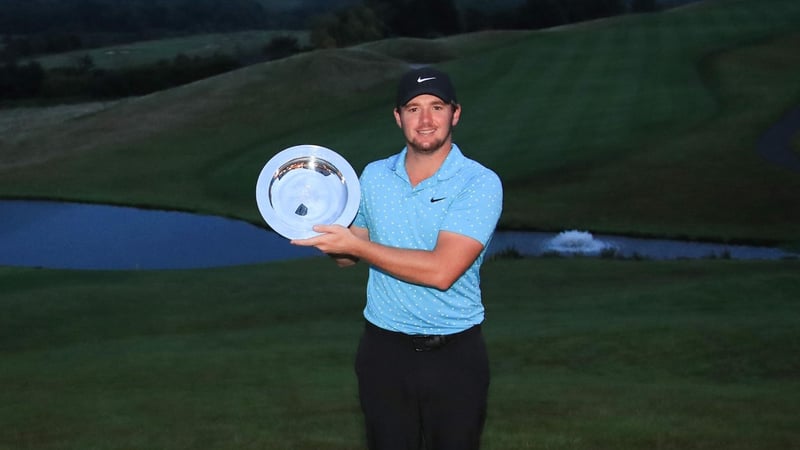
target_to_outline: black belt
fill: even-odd
[[[481,327],[480,323],[458,333],[443,335],[410,335],[402,333],[389,331],[376,326],[367,321],[366,324],[367,329],[371,330],[380,334],[391,335],[406,340],[410,340],[413,347],[416,352],[425,352],[437,350],[454,341],[461,337],[480,332]]]

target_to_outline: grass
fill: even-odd
[[[361,325],[365,267],[341,270],[324,258],[307,261],[196,271],[127,272],[80,272],[1,268],[0,354],[2,361],[0,404],[0,449],[100,448],[219,449],[237,448],[354,449],[364,446],[352,362]],[[484,267],[484,292],[488,315],[485,330],[492,359],[491,404],[484,449],[789,448],[800,436],[794,425],[799,406],[796,353],[799,349],[800,280],[796,277],[800,262],[682,261],[662,262],[573,259],[493,260]]]
[[[98,446],[105,448],[281,448],[299,434],[298,416],[303,415],[304,427],[312,426],[314,414],[327,419],[326,427],[337,424],[335,413],[352,398],[350,370],[333,362],[346,360],[355,344],[355,327],[337,323],[344,318],[357,323],[356,312],[348,310],[361,294],[361,283],[348,283],[329,271],[318,280],[323,284],[305,290],[304,314],[297,315],[297,264],[292,267],[260,267],[205,273],[211,283],[195,284],[198,272],[129,273],[4,272],[3,309],[15,319],[3,322],[2,354],[18,356],[4,363],[3,384],[11,388],[4,395],[4,438],[0,440],[0,448],[82,448]],[[346,302],[327,304],[324,285],[335,285]],[[258,447],[237,444],[237,434],[246,440],[257,439]],[[358,433],[357,423],[348,422],[353,439]],[[307,428],[309,442],[314,442],[315,431]],[[360,273],[353,272],[349,281],[359,281]],[[336,328],[345,335],[336,338]],[[254,276],[262,282],[251,283]]]
[[[390,40],[349,49],[313,52],[279,61],[257,65],[172,90],[122,102],[104,110],[39,129],[35,134],[0,142],[0,166],[15,166],[0,177],[0,195],[75,199],[199,210],[260,222],[252,197],[252,186],[260,168],[277,150],[300,143],[322,144],[341,152],[359,172],[367,162],[398,150],[399,135],[390,113],[395,80],[414,56],[435,60],[454,75],[465,110],[455,138],[467,153],[496,170],[506,183],[506,205],[501,221],[502,227],[546,230],[585,229],[597,232],[750,242],[789,243],[797,240],[799,178],[759,160],[753,148],[758,136],[800,99],[796,80],[800,73],[797,45],[800,5],[793,1],[773,0],[769,2],[723,1],[664,13],[622,17],[554,31],[528,32],[487,32],[430,41]]]
[[[90,57],[95,67],[108,70],[121,69],[155,63],[161,60],[173,60],[179,53],[188,56],[209,57],[216,54],[245,55],[260,55],[263,49],[271,39],[277,36],[296,36],[300,46],[308,45],[308,33],[300,31],[268,30],[252,30],[233,33],[215,33],[163,39],[142,41],[86,50],[81,50],[44,56],[35,59],[43,68],[48,69],[80,66],[80,60],[86,56]]]
[[[437,61],[454,75],[465,110],[455,138],[467,153],[498,171],[505,183],[504,228],[571,229],[690,238],[778,242],[798,248],[800,178],[756,158],[756,137],[798,101],[800,4],[790,0],[708,2],[666,13],[627,17],[543,32],[487,32],[430,41],[390,40],[347,49],[314,52],[251,67],[164,92],[96,107],[3,111],[0,118],[0,196],[62,199],[153,206],[216,213],[261,223],[251,195],[259,169],[278,150],[299,143],[318,143],[340,151],[359,171],[368,161],[397,151],[400,137],[390,116],[394,82],[414,55]],[[366,266],[341,271],[324,259],[193,271],[70,271],[0,268],[0,449],[355,449],[364,447],[352,362],[361,324]],[[485,263],[483,279],[493,378],[484,449],[783,449],[797,446],[800,292],[799,261],[647,261],[569,258],[519,259],[509,255]]]

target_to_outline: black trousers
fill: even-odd
[[[486,415],[489,380],[489,369],[487,352],[480,326],[476,326],[447,338],[420,338],[384,330],[367,322],[358,349],[355,366],[358,378],[360,401],[364,416],[369,450],[465,450],[478,449]]]

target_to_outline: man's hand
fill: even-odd
[[[353,245],[357,245],[359,240],[369,240],[369,234],[367,229],[354,226],[347,228],[337,225],[315,225],[312,230],[323,234],[311,238],[291,240],[290,244],[301,246],[312,246],[329,255],[336,262],[339,267],[346,267],[354,265],[359,261],[358,257],[352,255]]]
[[[352,254],[352,249],[359,239],[349,229],[339,225],[314,225],[313,230],[318,233],[322,233],[321,235],[304,239],[295,239],[290,241],[291,244],[301,246],[312,246],[329,255],[348,255]]]

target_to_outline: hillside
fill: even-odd
[[[0,196],[47,197],[207,211],[244,218],[260,224],[251,195],[258,172],[269,157],[286,146],[304,143],[327,145],[345,155],[359,172],[366,162],[399,150],[400,138],[391,117],[391,101],[397,76],[412,62],[436,63],[453,73],[465,111],[455,139],[469,155],[498,171],[507,187],[502,227],[552,230],[576,228],[618,233],[744,241],[797,242],[799,180],[797,175],[765,163],[753,149],[758,136],[799,100],[800,47],[800,5],[791,0],[749,1],[711,1],[705,6],[647,15],[621,17],[558,30],[535,32],[485,32],[432,40],[388,40],[349,49],[317,51],[250,67],[167,91],[111,104],[104,109],[1,138]]]

